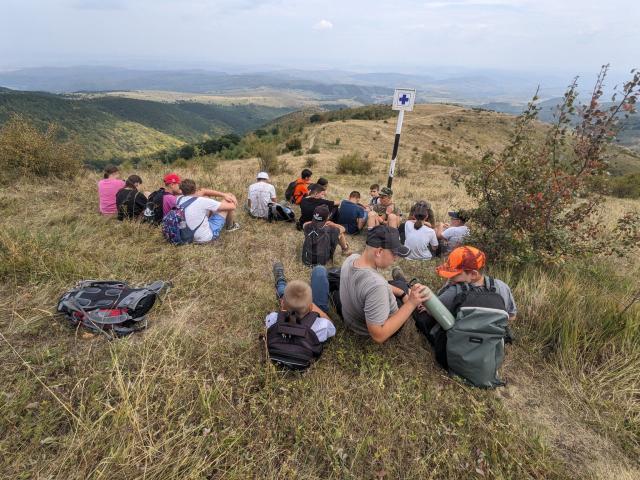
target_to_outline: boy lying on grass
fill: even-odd
[[[311,327],[320,342],[324,342],[335,335],[336,331],[335,327],[328,316],[329,302],[329,285],[326,268],[322,266],[315,266],[311,273],[311,286],[304,281],[298,280],[287,282],[284,272],[284,268],[280,262],[275,262],[273,268],[276,294],[280,302],[281,311],[288,311],[293,312],[301,319],[310,312],[314,312],[318,315]],[[279,312],[275,311],[268,314],[265,319],[265,325],[267,329],[276,323]]]

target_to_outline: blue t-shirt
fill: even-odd
[[[339,210],[339,223],[345,227],[347,233],[352,234],[358,233],[359,229],[357,223],[358,219],[366,218],[366,211],[359,205],[347,200],[343,200],[340,205]]]

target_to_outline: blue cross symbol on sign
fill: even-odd
[[[405,94],[403,94],[400,98],[399,96],[399,100],[402,105],[404,105],[409,102],[410,98]]]

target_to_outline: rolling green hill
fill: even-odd
[[[13,114],[21,114],[43,128],[52,123],[60,125],[63,135],[75,138],[85,149],[86,158],[92,160],[145,155],[161,149],[177,146],[186,142],[195,142],[208,137],[231,133],[243,134],[281,115],[288,113],[292,109],[252,105],[238,105],[226,106],[189,102],[167,103],[107,96],[88,98],[37,92],[25,92],[0,89],[0,124],[4,122]]]

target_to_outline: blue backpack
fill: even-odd
[[[193,243],[195,231],[204,223],[205,217],[199,225],[193,230],[188,227],[185,216],[185,211],[198,197],[194,197],[180,204],[180,200],[185,197],[180,197],[173,208],[166,214],[162,220],[162,231],[163,235],[168,242],[175,245],[180,245]]]

